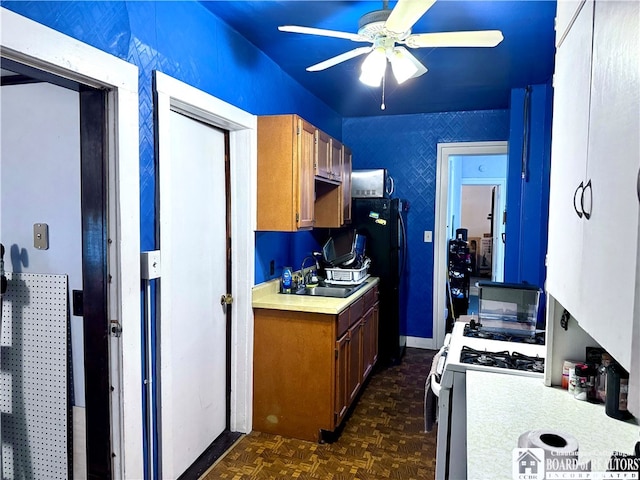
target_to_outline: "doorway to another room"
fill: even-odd
[[[504,277],[505,232],[507,185],[507,142],[474,142],[474,143],[438,144],[438,166],[436,192],[436,216],[434,238],[434,336],[437,346],[441,345],[448,325],[457,317],[471,312],[478,313],[476,282],[483,280],[502,282]]]
[[[134,310],[139,309],[136,288],[139,283],[139,263],[137,74],[134,66],[2,9],[2,63],[3,115],[11,122],[3,122],[1,196],[2,209],[0,232],[11,253],[11,277],[3,303],[5,307],[2,334],[2,373],[9,386],[2,416],[2,446],[0,471],[8,477],[44,478],[119,478],[124,470],[136,472],[136,453],[140,448],[133,435],[124,436],[126,425],[137,424],[136,388],[127,388],[128,410],[124,405],[124,385],[141,385],[139,371],[131,366],[129,358],[138,358]],[[122,356],[122,343],[117,326],[126,325],[131,356]],[[75,52],[69,59],[60,52]],[[136,182],[123,181],[122,173]],[[48,338],[44,349],[42,337]]]

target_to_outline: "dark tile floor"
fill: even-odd
[[[369,479],[392,479],[405,480],[434,478],[435,467],[436,430],[425,434],[423,413],[424,401],[424,386],[435,351],[408,348],[401,364],[380,370],[373,375],[363,391],[355,408],[347,419],[343,430],[337,440],[332,443],[319,444],[256,432],[243,436],[228,453],[202,476],[200,480],[236,479],[320,479],[324,480]]]

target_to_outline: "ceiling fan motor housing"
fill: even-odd
[[[387,35],[385,28],[385,23],[393,10],[384,9],[382,10],[378,10],[367,13],[360,18],[358,25],[358,34],[367,38],[373,41],[378,35]],[[410,34],[410,31],[408,31],[398,38],[403,38]]]

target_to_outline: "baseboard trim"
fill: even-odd
[[[434,338],[430,338],[416,337],[407,336],[406,341],[406,346],[412,348],[418,348],[422,349],[435,350],[437,349],[436,342]]]
[[[244,435],[238,432],[232,432],[225,430],[185,472],[179,476],[179,480],[198,480],[214,465],[216,461],[224,456],[235,444],[237,440]]]

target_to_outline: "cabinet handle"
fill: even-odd
[[[638,170],[637,185],[637,193],[638,199],[640,202],[640,169]]]
[[[583,198],[584,194],[584,186],[583,182],[580,182],[574,193],[573,202],[574,209],[579,218],[582,218],[583,214],[583,212],[579,211],[576,203],[576,199],[578,194],[578,191],[581,191],[581,198]],[[581,202],[582,204],[582,199]]]
[[[593,198],[592,187],[591,178],[584,187],[582,191],[581,200],[581,208],[584,214],[586,220],[589,220],[591,216],[592,212],[592,204]],[[584,208],[584,195],[588,188],[590,197],[589,208],[590,206],[588,213]]]

